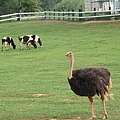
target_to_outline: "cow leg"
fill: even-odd
[[[2,42],[2,47],[1,51],[3,51],[4,46],[5,48],[4,42]]]
[[[30,50],[30,47],[31,43],[28,43],[28,47]]]
[[[22,41],[20,44],[20,50],[23,50],[22,45]]]
[[[6,44],[5,47],[6,51],[8,51],[8,46]]]
[[[8,44],[8,50],[11,50],[11,44]]]
[[[10,43],[9,48],[10,51],[12,46],[12,45]]]
[[[1,51],[3,51],[3,44],[2,47]]]
[[[30,43],[27,43],[26,46],[27,49],[30,49]]]
[[[28,44],[26,44],[26,47],[28,51]]]

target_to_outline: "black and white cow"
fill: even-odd
[[[16,49],[16,45],[14,43],[13,39],[10,37],[6,37],[2,38],[2,52],[4,47],[5,47],[6,51],[11,49],[11,45],[13,48],[14,49]]]
[[[39,36],[37,35],[25,35],[27,36],[22,36],[18,38],[20,42],[20,48],[22,51],[23,47],[22,49],[22,44],[26,44],[27,49],[30,49],[30,45],[32,44],[36,50],[37,46],[36,43],[39,43],[40,47],[42,47],[42,43]]]

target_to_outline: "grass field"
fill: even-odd
[[[109,91],[114,94],[114,100],[110,100],[106,102],[107,110],[109,116],[109,120],[120,120],[120,21],[113,22],[87,23],[48,21],[50,20],[46,21],[24,21],[20,22],[0,23],[0,39],[5,36],[11,36],[14,40],[17,46],[17,50],[13,50],[0,52],[0,116],[0,120],[61,120],[65,119],[70,120],[86,120],[91,117],[91,112],[88,99],[85,97],[80,97],[76,95],[71,91],[67,80],[69,69],[69,59],[65,56],[66,52],[71,51],[74,53],[75,60],[74,69],[80,68],[93,67],[104,67],[110,70],[113,83],[113,88]],[[35,34],[39,35],[43,43],[43,47],[35,49],[31,46],[31,50],[26,50],[25,45],[23,51],[20,51],[18,37],[26,34]],[[95,105],[95,109],[97,116],[96,120],[101,120],[103,116],[103,112],[102,103],[99,96],[95,96],[94,99]]]

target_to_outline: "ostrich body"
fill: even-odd
[[[66,52],[66,57],[67,55],[70,59],[70,69],[69,74],[68,81],[71,87],[71,90],[76,94],[80,96],[87,96],[90,102],[92,114],[92,118],[95,118],[96,116],[94,110],[93,102],[93,98],[92,97],[97,94],[99,96],[100,94],[103,106],[104,114],[103,119],[104,119],[108,117],[107,114],[105,104],[106,96],[110,96],[108,97],[113,98],[111,93],[110,95],[107,89],[112,87],[112,81],[111,83],[110,73],[107,69],[103,68],[89,68],[79,69],[73,70],[74,59],[73,54],[72,52],[68,52],[67,54]]]

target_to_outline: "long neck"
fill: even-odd
[[[70,68],[69,75],[69,79],[73,78],[72,77],[72,73],[74,61],[74,57],[72,56],[70,59]]]

